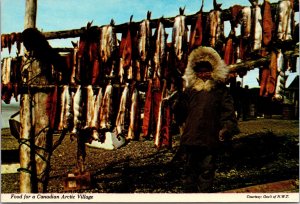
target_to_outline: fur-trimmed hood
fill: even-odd
[[[219,55],[213,48],[209,47],[198,47],[190,53],[188,60],[188,62],[183,78],[185,80],[186,84],[186,88],[191,88],[200,91],[202,90],[209,91],[214,88],[216,84],[220,83],[225,82],[226,79],[228,75],[229,70],[227,68],[224,62]],[[204,81],[201,78],[197,77],[196,73],[194,70],[195,65],[200,62],[203,61],[209,62],[212,66],[213,72],[212,70],[211,77],[212,79]]]

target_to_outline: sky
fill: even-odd
[[[62,30],[77,29],[85,26],[88,22],[93,21],[93,25],[99,26],[109,24],[111,19],[114,19],[116,24],[121,24],[129,21],[130,16],[133,15],[133,21],[140,21],[144,19],[148,10],[152,12],[151,18],[158,18],[162,16],[167,17],[177,16],[179,12],[179,7],[185,7],[185,14],[188,15],[196,13],[200,9],[202,0],[126,0],[80,0],[38,0],[37,19],[37,28],[41,31],[57,31]],[[1,0],[1,33],[22,32],[24,28],[25,0]],[[249,72],[245,78],[244,76],[243,84],[252,87],[259,87],[256,78],[258,78],[258,69],[254,70]],[[249,6],[250,4],[248,0],[217,0],[218,3],[222,3],[222,9],[225,9],[237,4],[244,6]],[[72,47],[71,41],[77,41],[79,38],[67,38],[69,39],[57,40],[49,40],[50,45],[53,47]],[[213,0],[204,0],[204,11],[207,12],[213,8]],[[229,31],[229,25],[228,21],[225,25],[225,35],[227,35]],[[8,53],[7,48],[0,54],[5,57]],[[171,29],[167,29],[167,33],[171,34]],[[278,0],[270,0],[270,2],[278,2]],[[261,4],[263,0],[258,0]],[[297,20],[299,23],[298,16],[297,16]]]

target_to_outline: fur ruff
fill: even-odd
[[[228,75],[229,70],[226,66],[226,65],[219,55],[213,48],[209,47],[198,47],[197,49],[193,50],[189,56],[187,65],[183,78],[185,80],[186,84],[186,88],[191,88],[196,90],[199,91],[203,90],[208,91],[212,90],[218,83],[224,83]],[[204,81],[201,78],[197,77],[196,73],[193,68],[195,67],[197,63],[202,62],[200,61],[205,61],[209,62],[212,66],[213,70],[211,74],[212,79]]]

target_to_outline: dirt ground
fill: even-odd
[[[286,192],[299,192],[299,186],[298,180],[299,176],[299,121],[274,119],[258,119],[239,122],[241,133],[233,138],[232,142],[225,145],[223,149],[220,149],[220,155],[218,159],[218,167],[214,184],[214,192],[219,192],[261,184],[291,179],[295,180],[295,186]],[[105,150],[101,149],[87,148],[86,167],[92,176],[92,185],[90,189],[77,191],[78,192],[101,193],[179,193],[183,192],[180,177],[182,173],[182,162],[179,157],[174,158],[179,146],[179,135],[173,136],[173,149],[155,149],[153,141],[132,141],[119,149],[115,150]],[[71,142],[67,136],[62,143],[54,152],[51,158],[51,170],[48,188],[48,192],[59,193],[65,192],[63,182],[68,172],[74,169],[76,162],[76,141]],[[18,149],[18,143],[16,139],[11,136],[8,129],[2,129],[1,145],[2,155],[2,164],[4,159],[12,161],[16,159],[13,153],[7,150]],[[1,183],[2,193],[15,193],[19,192],[19,173],[14,174],[2,174]],[[56,134],[55,139],[59,138]]]

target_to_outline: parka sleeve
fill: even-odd
[[[176,97],[171,104],[172,110],[174,114],[175,120],[178,125],[182,125],[185,121],[187,117],[188,109],[188,92],[186,91],[182,92],[178,92]]]
[[[226,88],[224,88],[222,100],[221,105],[221,118],[220,116],[221,124],[221,128],[224,130],[226,130],[226,135],[224,136],[230,138],[234,135],[239,133],[240,131],[238,127],[237,121],[234,109],[234,105],[233,99],[229,92]]]

